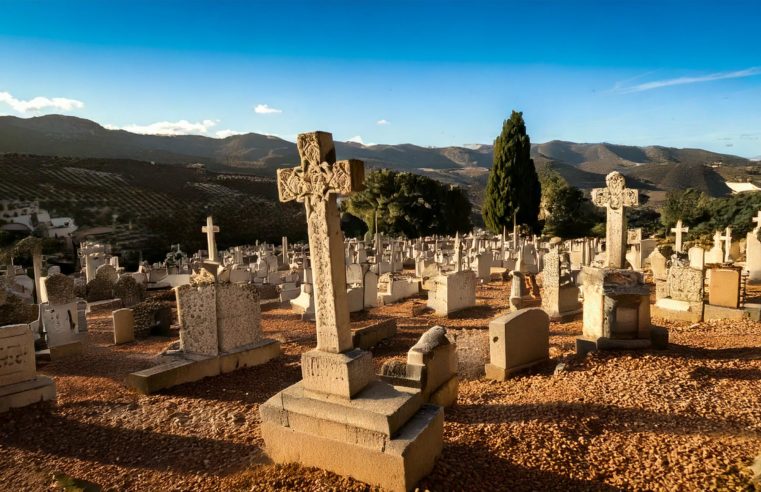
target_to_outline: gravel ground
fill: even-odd
[[[371,310],[351,319],[356,328],[389,317],[397,318],[399,335],[373,350],[377,368],[390,358],[401,358],[423,332],[436,324],[444,325],[459,346],[461,382],[458,404],[445,412],[445,449],[432,474],[420,483],[421,490],[754,490],[747,467],[761,452],[761,324],[750,322],[672,323],[656,318],[653,323],[671,328],[671,350],[593,354],[584,359],[574,357],[574,339],[581,331],[580,321],[551,325],[551,360],[505,383],[480,380],[488,354],[487,325],[490,319],[507,311],[508,284],[493,282],[478,289],[478,306],[445,320],[429,314],[413,316],[415,300]],[[257,407],[273,394],[300,379],[299,355],[315,345],[314,327],[284,308],[262,313],[265,335],[282,341],[283,355],[268,364],[186,385],[149,397],[134,394],[122,385],[125,374],[155,365],[157,354],[178,337],[154,338],[115,348],[106,315],[92,316],[84,356],[40,366],[38,371],[56,379],[58,394],[57,404],[41,404],[0,415],[0,482],[5,490],[58,490],[67,477],[108,490],[367,490],[365,484],[316,469],[271,464],[263,451]]]

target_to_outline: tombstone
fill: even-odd
[[[549,360],[549,327],[550,321],[546,312],[539,308],[527,308],[493,319],[489,324],[489,343],[490,361],[485,366],[486,379],[504,380],[514,373]]]
[[[81,354],[82,350],[80,331],[80,319],[78,302],[74,292],[74,280],[62,274],[56,274],[45,279],[45,287],[49,302],[41,307],[41,318],[51,359],[58,359],[74,355]]]
[[[476,273],[471,270],[464,270],[443,275],[439,275],[433,278],[433,286],[428,295],[427,306],[434,310],[435,314],[441,316],[446,316],[450,314],[476,305]]]
[[[511,288],[509,300],[512,312],[523,308],[525,302],[529,296],[526,288],[524,275],[520,272],[516,270],[509,272],[511,278]]]
[[[0,414],[12,408],[19,408],[35,403],[55,399],[55,384],[49,377],[36,375],[34,336],[28,324],[17,324],[0,327]]]
[[[579,301],[579,288],[573,284],[570,269],[570,258],[566,255],[565,263],[556,249],[544,255],[544,268],[542,273],[544,293],[542,297],[542,307],[548,315],[551,320],[564,320],[581,312],[581,305]]]
[[[346,296],[345,263],[336,196],[361,189],[364,173],[362,161],[335,161],[335,150],[330,133],[317,132],[298,135],[297,142],[301,163],[298,168],[278,170],[278,190],[281,201],[297,200],[305,203],[315,289],[317,348],[302,354],[302,380],[280,392],[260,406],[262,436],[269,456],[276,463],[296,462],[353,477],[373,485],[394,490],[410,490],[418,480],[431,471],[443,447],[443,412],[440,407],[424,405],[419,395],[401,391],[375,377],[371,353],[353,347]],[[362,416],[356,419],[346,419],[347,415]]]
[[[655,248],[648,257],[648,261],[653,275],[654,280],[665,280],[668,272],[667,264],[668,260],[660,251],[658,248]]]
[[[748,272],[748,281],[751,283],[761,283],[761,242],[758,238],[758,234],[761,227],[761,212],[760,210],[752,220],[756,225],[746,236],[746,269]]]
[[[383,364],[381,371],[381,378],[392,385],[419,389],[424,401],[445,407],[449,407],[456,402],[459,383],[458,370],[458,360],[456,346],[447,339],[445,327],[435,326],[425,332],[420,339],[408,352],[406,364],[394,359]]]
[[[122,275],[116,282],[113,289],[113,296],[122,300],[122,305],[126,308],[131,307],[140,302],[145,298],[145,288],[135,280],[135,278],[129,275]]]
[[[112,317],[114,336],[114,343],[117,345],[132,342],[135,340],[135,326],[133,310],[126,308],[125,308],[112,311]]]
[[[224,282],[220,282],[203,268],[199,273],[193,276],[190,284],[175,288],[180,335],[179,350],[167,350],[166,355],[171,361],[149,369],[130,374],[126,384],[142,393],[149,394],[159,390],[211,376],[265,363],[280,354],[279,342],[263,338],[260,325],[261,317],[259,293],[255,285]]]
[[[583,335],[576,340],[577,353],[584,354],[591,350],[610,349],[666,348],[668,332],[664,329],[650,327],[650,291],[641,273],[625,269],[626,224],[625,207],[639,204],[636,190],[625,188],[625,178],[619,172],[611,172],[606,178],[607,188],[592,190],[593,203],[607,209],[606,239],[606,252],[602,267],[584,267],[580,275],[583,292]]]
[[[703,270],[693,268],[689,265],[676,260],[668,270],[664,291],[660,295],[652,309],[654,315],[671,320],[682,320],[695,323],[703,320],[703,308],[704,286]]]
[[[698,246],[692,246],[688,251],[688,255],[690,266],[691,268],[698,269],[702,271],[705,267],[706,260],[705,257],[705,250]]]
[[[96,271],[94,279],[88,281],[86,287],[86,298],[89,303],[113,299],[114,295],[113,290],[118,278],[118,275],[114,267],[108,264],[103,264]]]
[[[715,231],[713,238],[713,246],[705,255],[705,264],[720,264],[724,263],[725,259],[725,255],[722,244],[725,237],[726,236],[722,236],[720,231]]]
[[[715,267],[710,270],[709,282],[708,303],[711,305],[736,309],[740,307],[741,291],[741,269],[732,267]]]

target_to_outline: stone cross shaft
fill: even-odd
[[[730,254],[731,246],[732,235],[731,233],[732,231],[730,227],[725,228],[725,236],[718,236],[719,240],[724,242],[724,261],[725,263],[729,262],[731,258]]]
[[[682,234],[689,231],[689,227],[683,227],[681,218],[676,223],[676,228],[671,228],[670,231],[676,233],[675,248],[676,252],[681,253],[683,244],[682,239]]]
[[[326,132],[301,133],[296,140],[301,162],[298,167],[278,170],[277,181],[280,201],[285,202],[294,200],[305,203],[314,287],[317,340],[317,349],[326,352],[339,353],[353,349],[346,289],[345,262],[339,213],[336,201],[337,195],[346,195],[362,189],[364,178],[363,162],[358,160],[344,160],[336,162],[335,148],[331,134]]]
[[[606,268],[624,268],[626,264],[625,258],[627,241],[627,232],[625,212],[625,208],[638,205],[638,195],[636,190],[626,188],[625,177],[621,174],[615,171],[607,175],[606,180],[607,188],[592,189],[592,202],[599,207],[606,207],[607,211],[606,226]]]
[[[202,227],[202,233],[206,233],[207,237],[207,247],[209,255],[209,260],[214,262],[219,261],[217,250],[215,237],[215,233],[218,233],[220,230],[218,226],[214,225],[212,216],[207,216],[207,225]]]
[[[759,211],[758,211],[756,216],[752,218],[752,221],[757,224],[754,228],[754,232],[758,232],[758,229],[761,228],[761,210]]]

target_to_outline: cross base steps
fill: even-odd
[[[644,339],[613,339],[605,337],[596,338],[583,336],[576,338],[576,354],[583,356],[592,351],[605,350],[644,350],[652,348],[659,350],[664,350],[668,348],[668,330],[660,327],[650,327],[650,338]]]
[[[260,407],[262,435],[270,458],[277,463],[295,462],[305,466],[312,466],[357,479],[372,485],[395,491],[409,491],[421,478],[430,473],[443,447],[443,411],[441,407],[422,404],[420,393],[401,391],[386,383],[375,381],[351,400],[333,396],[317,398],[303,390],[301,382],[295,384],[274,396]]]

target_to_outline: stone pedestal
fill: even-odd
[[[429,308],[433,309],[437,315],[444,316],[457,311],[471,307],[476,306],[476,273],[470,270],[464,270],[464,271],[452,273],[445,275],[439,275],[433,279],[434,287],[429,291],[427,304]]]
[[[582,306],[579,300],[579,288],[573,285],[552,287],[545,286],[542,298],[542,307],[552,321],[559,321],[571,318],[582,311]]]
[[[651,333],[649,291],[641,273],[623,269],[584,267],[582,271],[582,281],[584,298],[583,315],[583,337],[577,340],[577,351],[586,352],[592,347],[596,349],[638,349],[651,347]]]

